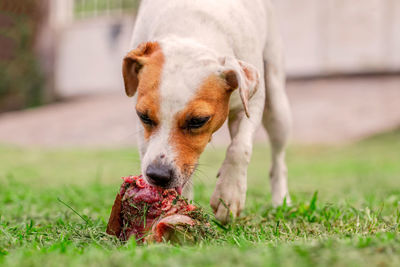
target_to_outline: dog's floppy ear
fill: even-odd
[[[258,88],[259,80],[260,75],[257,69],[252,65],[243,61],[235,59],[234,57],[224,57],[219,60],[224,67],[223,76],[228,86],[232,90],[239,88],[239,92],[246,116],[250,117],[248,105],[249,99],[254,95]]]
[[[138,85],[139,81],[138,76],[140,70],[146,63],[151,54],[159,48],[158,43],[154,42],[141,43],[137,48],[132,50],[127,54],[123,60],[122,70],[126,94],[130,97],[134,96],[136,92]]]

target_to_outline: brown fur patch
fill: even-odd
[[[222,126],[228,115],[229,109],[229,101],[232,90],[224,80],[215,75],[211,75],[203,82],[194,98],[188,104],[185,109],[177,114],[175,119],[177,123],[170,136],[170,144],[174,147],[178,154],[175,160],[182,173],[188,176],[193,172],[198,159],[208,142],[211,140],[212,134]],[[206,117],[211,116],[210,120],[202,127],[198,129],[188,130],[182,128],[188,118],[193,117]]]
[[[140,57],[140,62],[142,65],[138,75],[138,83],[137,92],[138,96],[137,101],[136,110],[148,116],[156,125],[150,126],[143,123],[145,129],[144,136],[147,140],[156,131],[159,123],[160,101],[159,88],[164,60],[164,56],[160,47],[157,43],[152,43],[152,45],[144,50],[146,54]]]

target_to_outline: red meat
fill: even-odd
[[[127,240],[133,235],[138,242],[151,241],[161,242],[164,239],[169,239],[169,236],[176,226],[183,226],[192,227],[200,222],[190,217],[192,212],[198,209],[193,205],[189,204],[185,199],[181,197],[175,189],[164,189],[148,185],[141,176],[135,176],[123,177],[124,182],[121,186],[120,191],[117,195],[111,213],[107,228],[107,233],[116,236],[122,240]]]

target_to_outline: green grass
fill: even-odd
[[[352,145],[339,147],[309,146],[292,146],[288,152],[290,186],[293,202],[291,207],[282,206],[276,209],[271,207],[268,180],[268,148],[259,144],[255,148],[250,167],[246,208],[241,218],[225,229],[212,224],[219,232],[221,237],[217,239],[207,239],[195,245],[179,246],[168,244],[156,244],[148,246],[140,246],[131,241],[124,244],[104,233],[113,200],[121,182],[120,176],[138,173],[139,167],[138,155],[136,149],[94,150],[85,149],[53,150],[30,149],[0,146],[0,265],[13,266],[79,265],[84,266],[160,265],[167,266],[250,266],[307,266],[314,265],[337,266],[363,266],[367,265],[400,266],[400,132],[394,132]],[[215,183],[215,176],[224,155],[224,149],[210,147],[201,158],[200,170],[195,176],[195,200],[209,211],[208,202]],[[58,199],[68,204],[81,215],[83,219],[62,203]]]

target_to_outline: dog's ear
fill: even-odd
[[[141,69],[146,63],[153,52],[159,48],[158,44],[154,42],[141,43],[137,48],[132,50],[127,54],[123,60],[122,70],[126,94],[130,97],[134,96],[136,92],[138,85],[139,81],[138,76]]]
[[[243,61],[236,59],[232,57],[224,57],[220,59],[220,62],[223,66],[223,70],[222,75],[226,82],[228,86],[232,91],[239,88],[239,92],[241,100],[243,104],[244,110],[247,117],[250,117],[248,105],[250,98],[254,95],[258,88],[259,80],[260,75],[257,69],[252,65]]]

